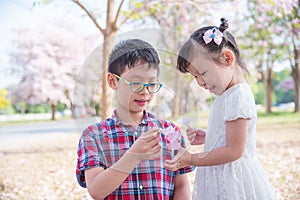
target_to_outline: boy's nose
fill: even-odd
[[[150,94],[148,87],[150,86],[144,86],[143,90],[138,93],[143,94]]]

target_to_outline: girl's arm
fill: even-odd
[[[245,147],[247,136],[247,127],[248,119],[237,119],[237,120],[226,122],[226,141],[227,145],[222,147],[217,148],[209,152],[199,153],[192,154],[187,151],[181,149],[181,153],[172,160],[166,161],[166,168],[172,170],[176,170],[183,167],[190,165],[197,166],[207,166],[223,164],[234,161],[240,158],[243,154]]]
[[[240,158],[243,154],[245,147],[247,136],[247,124],[248,120],[246,119],[236,119],[238,120],[227,122],[226,123],[226,141],[227,145],[222,147],[217,148],[208,153],[200,153],[192,154],[191,157],[190,165],[200,166],[217,165],[226,163],[234,161]]]

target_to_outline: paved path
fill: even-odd
[[[78,141],[82,131],[87,125],[91,123],[95,123],[98,119],[94,118],[86,118],[82,119],[75,119],[55,121],[41,122],[32,122],[0,126],[0,150],[23,149],[28,149],[33,147],[37,148],[42,145],[43,146],[56,146],[63,145],[67,143],[71,145]]]
[[[32,122],[16,124],[10,125],[0,126],[0,133],[1,133],[0,137],[4,135],[21,134],[36,134],[55,133],[60,132],[71,133],[75,131],[75,124],[73,120],[65,120],[61,121],[41,122]]]

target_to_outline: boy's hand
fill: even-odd
[[[191,145],[199,145],[204,144],[205,140],[205,138],[206,132],[204,130],[200,129],[196,129],[188,128],[186,131],[188,137],[188,141],[189,140]]]
[[[153,129],[144,133],[137,139],[129,150],[128,152],[137,156],[140,161],[145,160],[153,160],[157,158],[161,157],[161,146],[159,142],[158,136],[160,133],[159,129]]]
[[[142,161],[145,160],[153,160],[161,157],[161,147],[159,143],[158,135],[160,134],[159,129],[153,129],[149,131],[144,133],[138,138],[127,152],[115,163],[110,167],[114,169],[122,172],[129,173]]]

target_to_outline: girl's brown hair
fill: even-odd
[[[225,18],[221,18],[221,23],[219,27],[213,26],[202,27],[193,33],[188,40],[181,48],[177,60],[177,67],[180,71],[184,73],[188,72],[187,68],[190,64],[191,58],[199,53],[199,46],[206,51],[204,52],[213,58],[213,60],[217,62],[221,62],[220,57],[223,48],[227,48],[233,51],[235,55],[237,62],[242,69],[248,72],[247,68],[240,55],[240,51],[232,34],[227,30],[229,26],[228,27],[228,22]],[[214,42],[210,42],[206,44],[203,38],[206,31],[210,29],[214,29],[215,28],[223,33],[223,39],[219,45]]]

